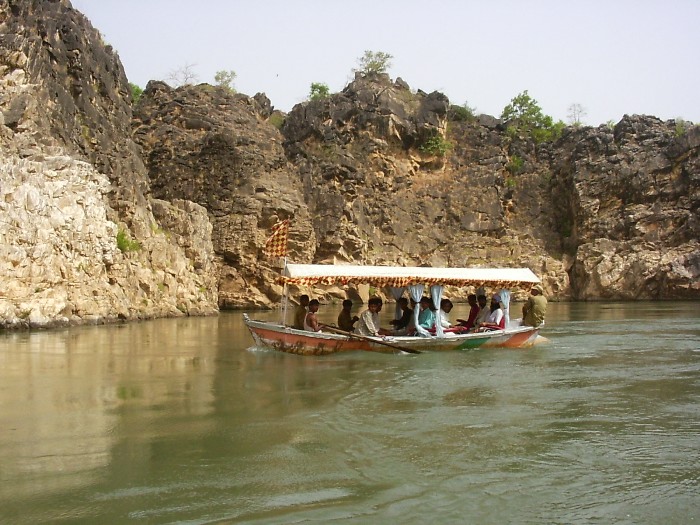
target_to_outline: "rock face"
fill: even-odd
[[[294,262],[461,266],[528,266],[543,279],[546,295],[559,300],[700,298],[700,189],[700,128],[643,116],[626,116],[614,127],[567,129],[557,142],[540,144],[508,132],[494,117],[463,118],[443,94],[413,91],[402,79],[360,74],[340,93],[298,105],[286,116],[275,110],[263,93],[250,97],[206,84],[173,88],[161,82],[150,81],[135,109],[119,58],[68,1],[0,1],[0,326],[35,326],[214,312],[220,308],[268,307],[278,303],[283,290],[275,282],[281,261],[263,256],[264,241],[277,220],[291,219],[289,259]],[[302,291],[327,299],[344,296],[344,290],[320,288]],[[450,297],[460,299],[467,290],[449,290]]]
[[[697,126],[677,137],[675,123],[664,123],[652,117],[625,117],[614,130],[605,127],[568,130],[556,144],[540,144],[505,133],[497,119],[451,120],[449,101],[439,93],[412,92],[405,82],[380,76],[358,76],[341,93],[295,106],[278,131],[271,123],[269,102],[260,94],[253,99],[204,85],[172,89],[161,83],[150,83],[135,115],[136,137],[144,150],[154,190],[161,199],[186,198],[200,203],[213,215],[215,248],[221,260],[221,306],[267,306],[279,299],[279,289],[268,285],[276,272],[273,262],[262,258],[262,246],[271,225],[279,218],[292,219],[291,260],[299,262],[469,266],[474,265],[528,265],[543,279],[548,296],[561,299],[689,298],[698,296],[697,165],[698,161]],[[338,290],[306,290],[317,296],[335,295]]]
[[[663,122],[653,117],[626,116],[612,129],[605,127],[583,129],[566,134],[555,146],[557,158],[553,162],[553,202],[564,204],[560,210],[562,233],[574,254],[571,268],[572,296],[576,299],[619,299],[698,298],[700,294],[700,162],[700,127],[694,126],[680,132],[674,121]]]
[[[211,231],[205,208],[181,201],[165,202],[153,200],[139,149],[131,137],[130,90],[117,55],[100,41],[100,35],[67,1],[21,2],[0,0],[0,210],[0,326],[36,326],[215,312],[217,300]]]
[[[528,265],[547,279],[549,292],[565,297],[570,287],[560,253],[554,215],[543,203],[548,189],[537,174],[523,178],[532,181],[516,190],[505,186],[505,166],[508,160],[503,134],[486,126],[452,124],[447,139],[449,101],[441,93],[413,93],[403,81],[391,82],[387,76],[358,77],[344,91],[327,98],[295,106],[279,131],[266,117],[272,113],[254,99],[204,85],[174,89],[153,81],[144,92],[134,115],[135,136],[143,149],[154,193],[161,199],[187,198],[207,208],[214,224],[214,246],[221,261],[220,306],[269,306],[279,299],[280,289],[270,285],[279,269],[261,253],[269,229],[279,217],[292,219],[290,259],[296,262],[337,262],[415,265]],[[315,296],[342,295],[337,290],[311,290]],[[446,154],[440,148],[449,142],[454,145]],[[548,253],[547,242],[553,245],[554,254]]]
[[[275,282],[279,261],[266,259],[263,255],[264,244],[271,228],[280,219],[291,219],[294,225],[290,238],[290,259],[297,261],[311,261],[316,239],[308,208],[304,203],[302,183],[285,157],[280,132],[266,120],[270,113],[265,104],[244,95],[237,95],[224,88],[204,85],[173,89],[161,82],[149,82],[134,115],[134,135],[143,148],[154,195],[164,200],[187,199],[195,202],[207,209],[213,226],[213,243],[219,264],[218,285],[220,307],[267,306],[281,297],[282,290]]]

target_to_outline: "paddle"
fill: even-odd
[[[421,352],[417,350],[410,348],[397,345],[384,341],[378,338],[375,338],[341,330],[327,325],[323,325],[323,330],[326,330],[335,333],[348,336],[349,337],[367,341],[390,347],[403,352],[415,354],[420,354]]]

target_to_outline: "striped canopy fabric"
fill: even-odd
[[[288,284],[300,285],[367,284],[377,287],[402,287],[414,284],[464,286],[483,286],[509,288],[520,286],[529,287],[541,281],[529,268],[448,268],[334,265],[318,265],[288,264],[280,280]]]

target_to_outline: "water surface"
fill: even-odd
[[[322,357],[301,357],[254,349],[238,312],[210,318],[193,318],[27,333],[0,333],[0,523],[24,524],[51,523],[281,523],[526,523],[666,524],[699,522],[700,511],[700,303],[550,303],[545,334],[550,343],[529,350],[487,349],[415,355],[388,355],[360,352]],[[322,307],[322,322],[335,319],[337,306]],[[464,305],[456,305],[451,317],[465,317]],[[275,319],[275,312],[255,315]]]

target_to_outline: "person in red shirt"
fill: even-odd
[[[469,315],[467,320],[461,319],[457,319],[457,324],[461,327],[463,327],[467,330],[471,330],[474,326],[478,315],[480,310],[479,306],[477,302],[477,298],[475,294],[468,294],[468,303],[470,306],[470,310]]]

